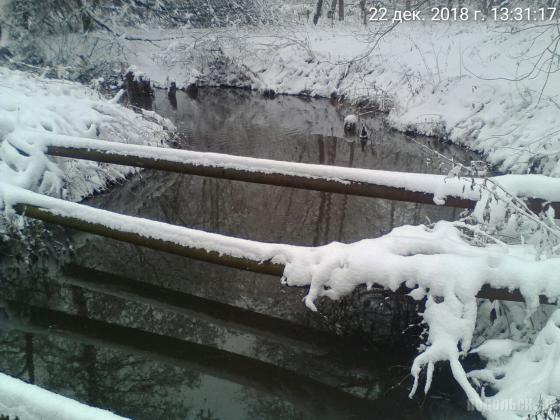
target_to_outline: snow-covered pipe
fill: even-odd
[[[187,237],[187,231],[196,232],[198,237],[203,237],[205,245],[192,245],[175,241],[166,235],[162,237],[147,235],[133,229],[128,229],[124,226],[111,226],[105,223],[92,221],[87,217],[76,215],[69,216],[52,209],[23,204],[19,204],[15,206],[17,212],[28,217],[90,233],[177,255],[248,271],[277,276],[282,276],[284,268],[282,264],[274,263],[268,258],[261,260],[259,254],[244,253],[241,249],[244,245],[254,242],[247,240],[223,236],[172,225],[167,226],[176,228],[179,236],[181,228],[185,230],[183,237]],[[162,223],[145,219],[130,217],[130,221],[154,231],[157,231]],[[217,237],[227,238],[229,243],[225,245],[221,243]],[[117,218],[124,215],[111,213]],[[86,206],[82,206],[90,210],[94,210]]]
[[[221,235],[136,217],[124,215],[42,195],[0,183],[0,194],[4,199],[4,206],[15,208],[18,213],[40,220],[111,238],[161,251],[235,268],[277,276],[286,276],[286,267],[295,261],[301,256],[319,248],[260,242]],[[523,297],[518,291],[492,288],[485,284],[475,296],[482,298],[517,301],[523,301]],[[411,290],[403,286],[395,290],[399,293],[407,293]],[[548,301],[541,296],[541,304]],[[301,286],[310,286],[305,281]]]
[[[460,208],[474,208],[481,196],[485,180],[481,178],[463,177],[366,169],[273,160],[214,153],[162,148],[48,134],[41,134],[43,147],[48,155],[94,161],[195,175],[311,190],[426,204],[434,204]],[[491,178],[491,180],[505,186],[516,196],[527,198],[527,207],[538,213],[546,201],[560,215],[560,180],[538,175],[506,175]]]
[[[461,208],[473,208],[480,197],[476,179],[468,178],[448,177],[441,175],[398,172],[292,162],[253,158],[223,154],[152,147],[56,135],[42,135],[42,141],[47,155],[79,159],[203,176],[303,189],[429,204],[435,204]]]

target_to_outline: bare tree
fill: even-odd
[[[323,0],[318,0],[315,13],[313,17],[313,22],[315,25],[318,23],[320,16],[321,18],[323,5]]]
[[[344,0],[338,0],[339,10],[339,21],[343,21],[344,19]]]
[[[359,6],[360,8],[361,17],[364,25],[368,24],[367,23],[367,15],[366,4],[366,0],[360,0]]]

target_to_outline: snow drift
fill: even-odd
[[[0,181],[34,191],[75,201],[103,188],[110,183],[120,180],[136,169],[125,167],[74,160],[47,157],[35,141],[45,134],[60,134],[86,138],[99,138],[116,142],[143,144],[161,146],[173,127],[170,122],[150,112],[135,112],[118,104],[115,100],[107,100],[97,92],[77,83],[60,80],[47,79],[26,73],[0,68]]]
[[[28,384],[22,381],[0,373],[0,413],[17,416],[21,419],[32,420],[45,420],[49,419],[66,420],[122,420],[125,419],[106,410],[97,409],[48,391],[34,385]]]

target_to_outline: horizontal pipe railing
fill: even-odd
[[[76,217],[59,214],[48,209],[24,204],[19,204],[14,207],[18,213],[32,218],[97,235],[102,236],[168,253],[225,266],[263,274],[269,274],[275,276],[282,276],[285,266],[269,261],[259,261],[248,258],[235,256],[204,248],[184,245],[162,239],[146,236],[132,231],[128,231],[110,227],[100,223],[93,222]]]
[[[55,136],[54,144],[45,143],[47,155],[138,167],[201,176],[317,191],[385,199],[424,204],[435,204],[434,200],[438,187],[455,183],[463,188],[456,188],[444,195],[445,206],[449,207],[473,209],[480,195],[471,189],[473,182],[482,184],[482,179],[466,178],[462,179],[431,174],[412,173],[332,166],[251,158],[215,153],[205,153],[186,150],[163,148],[60,136]],[[560,202],[548,202],[539,198],[527,198],[527,205],[532,211],[540,212],[545,203],[560,214]]]
[[[321,178],[313,178],[302,176],[271,172],[267,173],[234,168],[207,166],[148,157],[124,155],[94,149],[54,146],[48,146],[47,155],[71,158],[159,170],[208,177],[285,187],[324,192],[343,194],[435,205],[433,194],[408,190],[408,189],[363,182]],[[445,206],[459,208],[474,208],[476,201],[457,197],[450,196],[445,198]]]
[[[79,217],[66,215],[59,212],[32,205],[20,203],[14,207],[18,213],[43,221],[118,240],[150,248],[156,250],[243,270],[276,276],[282,276],[285,265],[267,260],[234,255],[226,250],[188,246],[160,238],[146,236],[129,229],[111,227],[101,223],[83,219]],[[485,285],[476,296],[480,298],[515,301],[525,301],[518,290],[512,291],[505,289],[493,289]],[[194,232],[204,236],[204,241],[211,242],[216,235],[197,230],[183,228],[187,234]],[[234,244],[238,244],[238,248],[242,249],[245,244],[256,244],[256,242],[247,240],[227,237]],[[88,214],[93,211],[101,212],[105,215],[112,213],[102,210],[93,209],[83,205],[72,203],[72,206],[87,209]],[[167,226],[173,226],[143,219],[143,223],[154,224],[154,227]],[[548,302],[545,296],[541,296],[540,300],[543,304]],[[117,213],[113,213],[115,218],[126,217]],[[397,292],[404,293],[410,291],[403,288]],[[273,244],[258,243],[267,246],[273,246]],[[63,200],[50,199],[50,200],[63,201]]]

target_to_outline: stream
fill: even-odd
[[[464,396],[442,366],[427,398],[420,391],[414,399],[407,398],[413,380],[408,375],[419,329],[414,312],[418,309],[405,297],[360,289],[340,302],[318,301],[319,314],[308,311],[302,301],[306,290],[281,286],[279,278],[218,266],[62,228],[53,228],[51,240],[71,245],[71,255],[13,262],[3,298],[15,302],[8,317],[0,313],[0,370],[53,391],[137,420],[164,419],[228,420],[261,419],[480,419],[480,415],[468,410]],[[412,142],[406,135],[386,128],[380,115],[372,112],[362,119],[370,134],[366,142],[344,132],[343,119],[353,109],[328,100],[281,96],[271,99],[246,90],[206,88],[189,94],[180,91],[170,100],[165,91],[157,91],[154,100],[144,105],[173,121],[179,130],[172,147],[288,161],[423,173],[447,173],[451,166],[427,148],[467,164],[478,157],[471,152],[434,139],[418,137]],[[334,241],[349,242],[380,236],[399,226],[460,217],[461,210],[442,207],[335,194],[146,170],[85,201],[85,205],[221,234],[261,241],[320,246]],[[271,335],[256,333],[160,306],[61,284],[57,267],[68,262],[168,289],[283,319],[303,328],[294,341],[277,337],[271,323]]]

